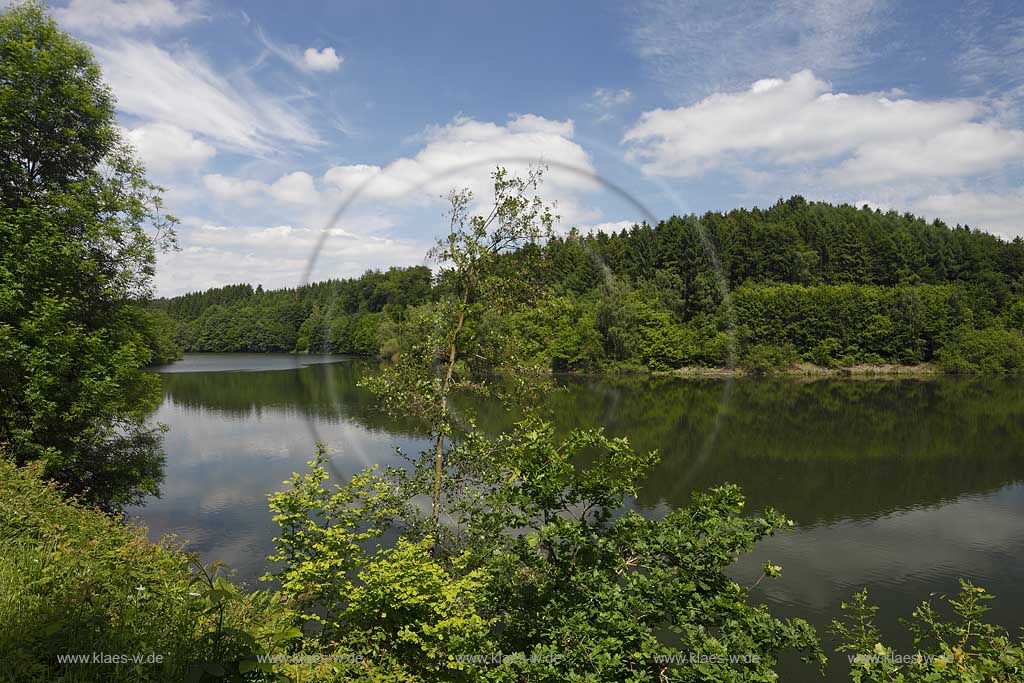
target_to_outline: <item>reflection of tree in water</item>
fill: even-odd
[[[989,490],[1024,478],[1024,460],[1019,452],[1024,436],[1024,390],[1011,380],[867,381],[741,381],[734,384],[731,399],[722,405],[722,422],[710,455],[695,467],[696,458],[718,412],[723,387],[721,382],[681,382],[666,378],[621,383],[614,415],[603,410],[608,397],[583,387],[571,387],[554,413],[560,424],[589,424],[598,416],[611,433],[626,433],[637,449],[658,449],[664,457],[641,492],[640,505],[684,504],[692,490],[727,481],[738,482],[754,507],[773,506],[802,523],[872,516]]]
[[[560,430],[601,424],[612,434],[626,435],[637,450],[659,449],[663,459],[641,492],[640,505],[652,509],[664,502],[676,506],[687,503],[691,491],[728,481],[741,485],[754,509],[771,505],[804,524],[847,518],[864,518],[993,489],[1024,478],[1024,461],[1018,444],[1024,443],[1024,389],[1011,380],[833,380],[801,381],[790,379],[736,381],[730,401],[724,401],[722,381],[685,381],[670,377],[599,378],[570,377],[561,381],[563,388],[550,394],[545,407]],[[280,371],[199,373],[164,375],[165,393],[176,405],[225,413],[237,418],[257,416],[264,410],[295,411],[312,420],[352,422],[385,434],[380,438],[417,435],[416,425],[387,417],[377,410],[372,396],[356,383],[371,363],[347,362]],[[486,432],[509,428],[514,418],[503,414],[499,406],[474,398],[473,411]],[[700,457],[717,418],[721,423],[706,457]]]
[[[844,380],[797,381],[792,379],[736,381],[729,401],[724,402],[722,381],[682,381],[673,377],[566,379],[566,391],[555,392],[548,402],[554,420],[561,429],[602,424],[610,433],[626,435],[637,450],[659,449],[663,459],[641,491],[641,506],[684,505],[692,491],[728,481],[741,485],[752,507],[774,506],[803,524],[846,518],[868,517],[993,489],[1024,478],[1024,462],[1019,445],[1024,442],[1024,389],[1011,380],[991,379],[971,381],[946,378],[934,381]],[[721,424],[706,458],[699,457],[721,411]]]
[[[416,433],[415,424],[393,419],[377,410],[374,395],[356,385],[366,370],[375,366],[365,361],[355,360],[349,362],[309,365],[299,368],[261,371],[176,373],[163,375],[165,397],[178,406],[221,413],[234,418],[258,417],[264,411],[293,411],[310,419],[326,422],[352,422],[371,430],[408,435]]]

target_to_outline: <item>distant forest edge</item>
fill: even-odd
[[[539,246],[542,264],[531,282],[509,282],[509,296],[519,287],[536,287],[545,293],[536,308],[503,320],[486,314],[475,333],[495,344],[516,344],[524,357],[554,371],[668,370],[692,366],[720,368],[733,364],[757,374],[804,362],[834,368],[863,364],[933,364],[947,372],[1012,372],[1024,369],[1024,241],[1019,237],[1009,242],[987,233],[904,214],[816,202],[796,196],[767,207],[671,218],[651,227],[642,223],[620,233],[583,235],[574,231]],[[398,339],[437,302],[437,283],[426,265],[369,272],[358,278],[325,281],[297,288],[268,291],[242,283],[152,302],[154,357],[162,361],[187,351],[337,353],[390,357],[399,349]]]

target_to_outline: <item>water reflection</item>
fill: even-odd
[[[843,598],[868,585],[890,625],[932,591],[955,593],[957,576],[969,577],[1000,595],[993,618],[1014,629],[1024,623],[1024,485],[1024,387],[1014,380],[886,380],[750,381],[685,381],[672,378],[595,379],[567,378],[545,406],[560,429],[601,425],[614,434],[626,435],[637,449],[658,449],[663,457],[637,503],[648,515],[688,502],[692,490],[728,481],[742,485],[752,508],[775,507],[798,521],[796,530],[770,539],[736,566],[737,579],[751,584],[766,558],[785,567],[783,579],[760,584],[757,595],[784,615],[811,616],[818,627],[826,625]],[[266,495],[310,458],[319,439],[336,449],[333,461],[338,477],[393,458],[396,445],[410,452],[425,446],[414,425],[384,417],[374,407],[372,397],[355,385],[367,366],[353,361],[286,366],[287,356],[202,356],[185,362],[205,371],[164,374],[165,399],[156,417],[171,427],[166,439],[167,469],[162,498],[137,511],[154,535],[177,532],[207,559],[224,559],[249,580],[263,572],[275,529],[266,506]],[[479,405],[480,423],[491,431],[506,427],[512,420],[492,404]],[[225,371],[237,367],[265,369],[257,372]]]
[[[640,505],[685,504],[692,490],[730,481],[741,485],[753,507],[775,506],[802,524],[874,516],[953,499],[964,494],[989,491],[1024,478],[1024,387],[1007,379],[920,381],[781,380],[737,381],[724,403],[722,381],[693,382],[667,378],[598,381],[568,380],[567,390],[554,394],[552,416],[561,426],[603,424],[611,434],[627,434],[636,449],[659,449],[663,459],[641,494]],[[709,457],[699,457],[708,434],[716,432]]]

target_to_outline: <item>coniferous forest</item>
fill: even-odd
[[[664,370],[690,366],[717,367],[736,366],[763,373],[801,362],[834,368],[862,365],[932,363],[950,372],[1009,372],[1024,366],[1024,240],[1008,242],[985,232],[893,212],[815,202],[796,196],[769,207],[671,218],[654,226],[638,225],[618,233],[556,236],[539,248],[539,267],[530,274],[547,294],[528,310],[483,324],[500,328],[536,363],[553,371]],[[244,283],[157,301],[153,305],[169,317],[163,329],[175,339],[161,353],[174,355],[175,350],[338,353],[391,357],[396,350],[404,316],[437,300],[429,267],[420,266],[368,272],[357,279],[325,281],[295,289],[268,291]],[[503,257],[510,262],[524,256],[515,253]]]

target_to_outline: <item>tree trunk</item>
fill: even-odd
[[[442,382],[440,403],[442,423],[446,420],[447,412],[447,398],[453,376],[454,366],[457,354],[457,339],[465,320],[469,294],[469,282],[464,285],[462,299],[456,325],[451,337],[448,350],[448,361],[445,375]],[[439,522],[441,489],[444,461],[444,445],[445,433],[443,423],[437,438],[435,452],[432,510],[432,518],[435,524]]]

